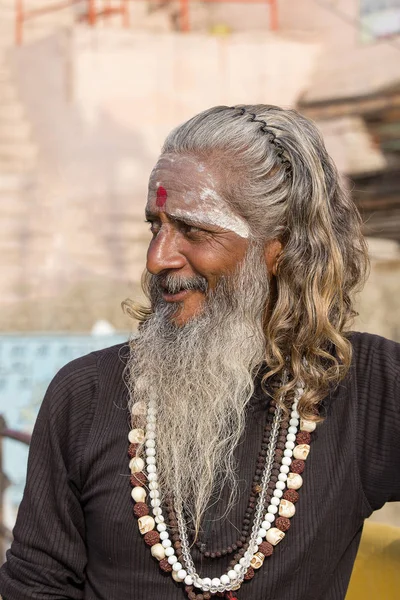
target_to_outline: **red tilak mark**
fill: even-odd
[[[234,596],[233,592],[229,591],[230,592],[226,592],[226,598],[229,600],[239,600]]]
[[[165,204],[167,200],[167,192],[165,188],[161,186],[157,189],[157,193],[156,206],[162,208]]]

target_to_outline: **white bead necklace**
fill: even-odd
[[[182,564],[178,559],[168,533],[161,505],[156,462],[156,424],[157,406],[155,400],[150,400],[147,411],[145,450],[146,467],[150,493],[150,503],[157,529],[160,535],[160,541],[164,549],[167,560],[172,567],[172,576],[175,581],[183,582],[187,585],[192,585],[200,590],[213,593],[237,590],[241,585],[247,570],[251,566],[259,547],[265,538],[274,546],[286,535],[281,530],[271,527],[279,510],[282,496],[286,486],[299,424],[298,402],[302,395],[304,390],[298,386],[295,394],[280,472],[271,500],[265,513],[264,503],[270,480],[272,467],[282,415],[281,407],[276,408],[272,425],[265,464],[261,480],[261,489],[255,510],[255,514],[248,547],[243,556],[234,567],[217,578],[201,577],[197,572],[190,551],[190,545],[180,500],[175,498],[175,507],[182,550]],[[294,513],[294,504],[293,508],[292,517]]]

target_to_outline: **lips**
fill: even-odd
[[[184,300],[186,296],[195,290],[187,289],[181,289],[180,291],[174,292],[172,293],[164,289],[163,293],[162,294],[164,300],[168,302],[178,302]]]
[[[192,292],[200,292],[206,294],[208,285],[206,279],[200,276],[190,278],[179,276],[164,275],[162,276],[158,276],[154,281],[158,291],[166,301],[175,302],[182,300],[189,294]]]
[[[164,293],[171,294],[171,295],[179,293],[183,291],[187,291],[189,288],[186,287],[182,287],[178,288],[170,286],[161,286]]]

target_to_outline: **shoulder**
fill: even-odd
[[[71,361],[61,368],[52,380],[50,387],[54,390],[60,390],[73,387],[80,388],[84,388],[91,385],[97,384],[104,374],[111,376],[115,374],[120,374],[125,368],[129,354],[129,343],[116,345],[95,351]]]
[[[50,418],[62,415],[66,417],[73,413],[75,419],[81,414],[95,409],[99,397],[112,397],[114,389],[118,387],[118,394],[123,386],[123,375],[129,355],[129,343],[116,345],[89,353],[70,362],[61,368],[50,383],[43,402],[42,409],[47,412]]]
[[[344,386],[356,402],[359,421],[371,419],[375,413],[379,416],[378,420],[389,414],[391,419],[397,418],[400,408],[399,388],[400,372],[400,344],[380,336],[364,333],[352,332],[349,337],[353,350],[352,364],[349,373],[344,382]]]
[[[377,335],[367,333],[355,332],[351,332],[348,336],[352,346],[353,352],[353,367],[358,372],[362,372],[365,377],[373,375],[379,377],[380,372],[387,377],[398,378],[400,371],[400,344],[396,342]]]
[[[100,415],[104,420],[111,407],[126,400],[127,388],[124,383],[123,375],[129,353],[129,344],[121,344],[87,354],[68,363],[55,375],[48,388],[41,406],[32,438],[31,452],[40,451],[40,447],[47,442],[54,452],[57,447],[71,475],[80,481],[80,462],[96,415]]]
[[[362,487],[371,509],[376,510],[388,501],[400,500],[400,449],[398,441],[400,434],[400,401],[399,384],[400,362],[400,344],[376,335],[361,333],[352,333],[351,338],[353,349],[353,360],[349,376],[350,380],[348,399],[353,399],[355,431],[354,437],[358,466]]]

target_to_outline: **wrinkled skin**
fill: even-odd
[[[146,217],[150,223],[153,236],[147,254],[147,269],[152,275],[159,275],[163,302],[178,304],[174,319],[177,325],[183,325],[201,312],[208,293],[214,289],[220,278],[234,274],[238,266],[243,260],[249,245],[250,231],[245,220],[234,213],[223,198],[223,192],[218,184],[218,173],[214,173],[212,168],[191,156],[167,155],[160,158],[150,177]],[[265,258],[269,273],[273,274],[277,255],[281,249],[280,241],[273,240],[265,245]],[[203,280],[203,285],[197,285],[198,280]],[[175,280],[178,285],[170,285]],[[195,284],[189,289],[190,282]]]

